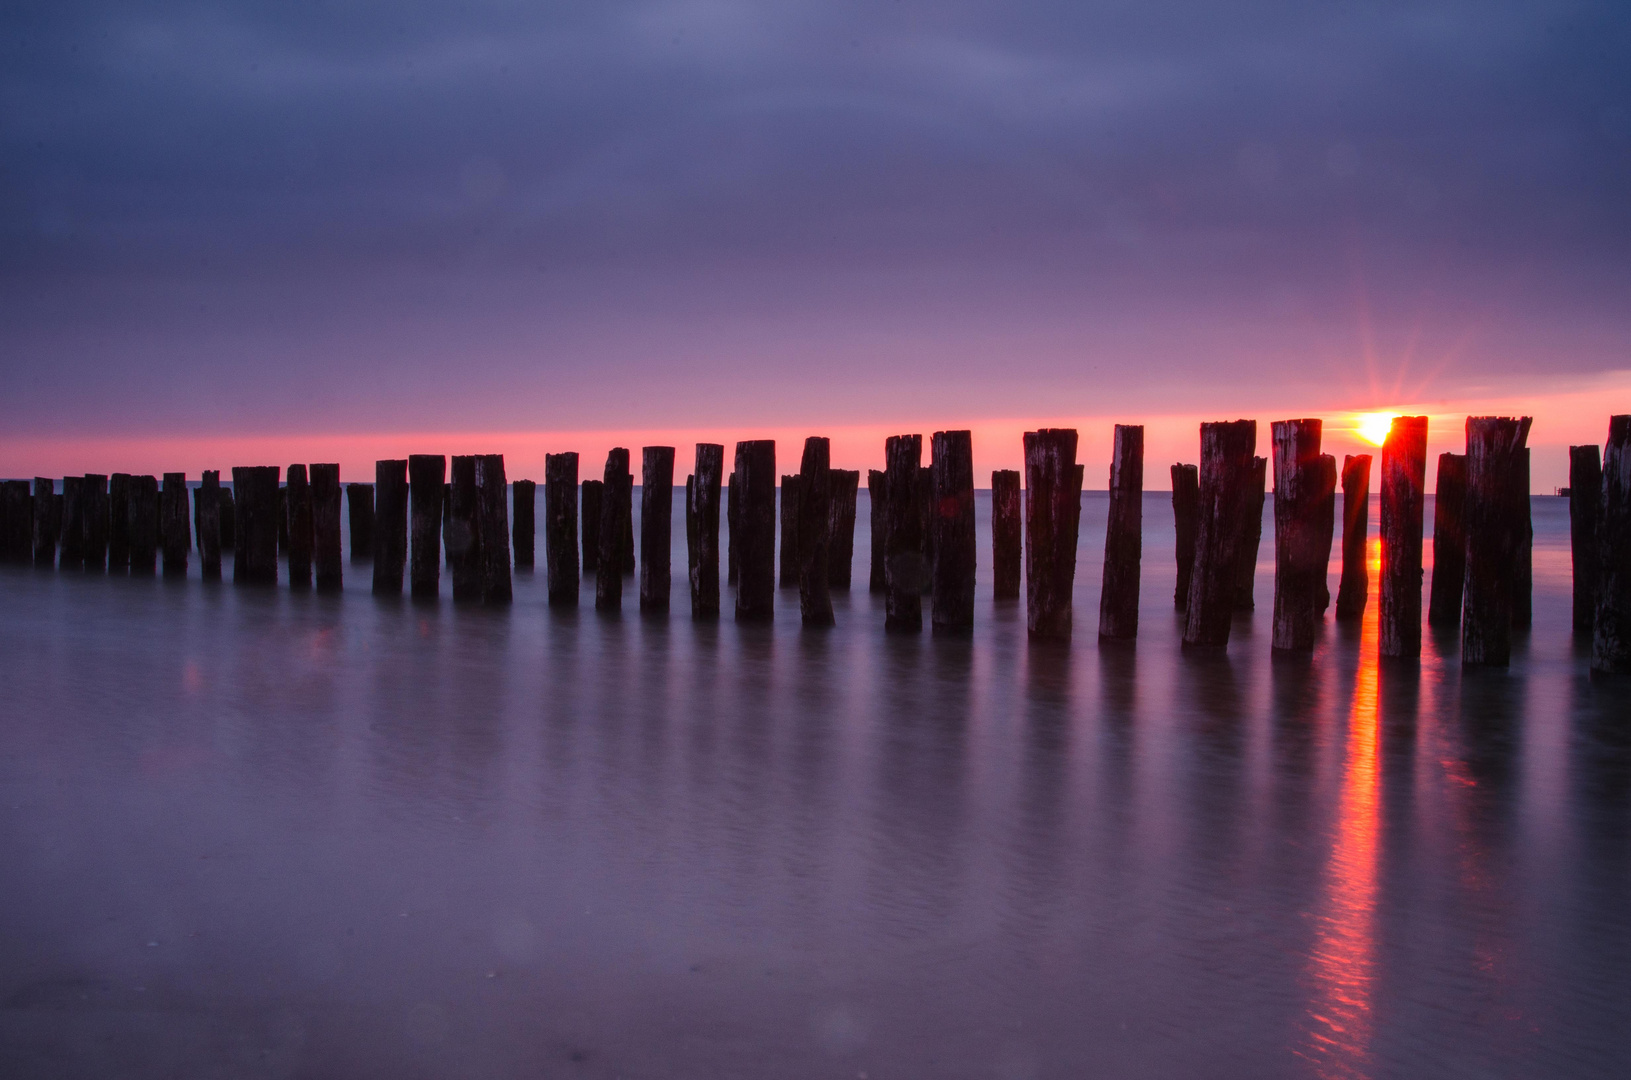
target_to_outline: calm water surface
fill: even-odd
[[[1585,651],[1569,635],[1566,503],[1536,498],[1535,628],[1519,638],[1510,671],[1461,672],[1454,641],[1428,637],[1420,664],[1377,664],[1374,592],[1362,627],[1327,626],[1312,658],[1271,657],[1272,527],[1265,529],[1254,614],[1240,616],[1226,657],[1179,650],[1168,497],[1147,496],[1141,635],[1135,649],[1095,643],[1105,498],[1087,496],[1072,646],[1029,646],[1021,606],[990,603],[988,528],[982,515],[981,605],[973,640],[884,636],[881,600],[866,593],[866,498],[857,539],[856,588],[836,599],[837,628],[803,632],[795,592],[780,592],[775,626],[692,625],[681,574],[669,617],[640,617],[631,581],[621,618],[594,613],[591,583],[577,612],[549,611],[542,576],[518,575],[514,608],[498,612],[372,599],[366,566],[350,566],[341,598],[239,589],[188,583],[7,570],[0,590],[0,1074],[39,1077],[1626,1077],[1631,1064],[1631,691],[1587,680]]]

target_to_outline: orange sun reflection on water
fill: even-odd
[[[1376,958],[1376,914],[1379,820],[1378,599],[1372,592],[1361,623],[1359,660],[1349,714],[1335,838],[1326,871],[1324,894],[1310,960],[1312,992],[1307,1022],[1308,1044],[1301,1054],[1312,1062],[1319,1077],[1368,1077]],[[1370,540],[1368,556],[1373,584],[1379,579],[1380,540]]]

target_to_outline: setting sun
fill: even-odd
[[[1360,414],[1356,418],[1355,429],[1362,438],[1375,445],[1380,446],[1385,442],[1393,419],[1400,414],[1385,412]]]

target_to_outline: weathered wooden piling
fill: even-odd
[[[451,507],[452,503],[452,482],[444,482],[443,488],[441,518],[441,544],[444,561],[450,572],[453,564],[451,539],[452,527]]]
[[[797,478],[796,523],[801,618],[804,626],[831,626],[834,622],[829,583],[832,503],[831,492],[830,441],[823,437],[809,437],[805,440],[800,472]]]
[[[3,536],[0,540],[0,551],[7,562],[25,564],[32,561],[32,538],[33,527],[32,501],[28,481],[13,480],[0,485],[0,521],[4,521]]]
[[[1428,624],[1439,627],[1458,627],[1460,623],[1466,560],[1465,504],[1466,492],[1466,459],[1464,454],[1442,453],[1438,460],[1435,488],[1433,551],[1434,565],[1428,603]]]
[[[629,450],[618,447],[609,452],[604,471],[596,585],[596,610],[616,611],[621,609],[623,530],[629,526],[622,512],[625,484],[629,475]]]
[[[1334,537],[1336,502],[1336,493],[1339,475],[1334,456],[1324,454],[1322,461],[1328,480],[1324,504],[1317,514],[1316,523],[1318,534],[1318,562],[1322,568],[1319,579],[1319,590],[1320,598],[1319,611],[1322,620],[1325,611],[1330,607],[1331,597],[1328,582],[1328,574]]]
[[[1602,461],[1602,476],[1597,521],[1598,583],[1591,666],[1592,672],[1607,675],[1631,675],[1631,415],[1611,416],[1609,434]]]
[[[55,482],[49,478],[35,477],[33,483],[33,563],[38,569],[54,568],[57,552],[58,533],[55,487]]]
[[[129,484],[128,503],[130,547],[130,573],[135,576],[152,575],[157,569],[159,542],[160,495],[157,478],[149,475],[131,476]]]
[[[1572,595],[1572,628],[1577,631],[1591,631],[1594,625],[1600,576],[1600,558],[1597,546],[1597,532],[1602,494],[1602,467],[1600,449],[1593,445],[1570,446],[1570,525],[1573,582]]]
[[[1174,596],[1174,607],[1180,611],[1186,610],[1191,584],[1199,525],[1199,479],[1198,466],[1178,463],[1170,467],[1175,533],[1176,586]]]
[[[889,436],[886,441],[885,518],[886,630],[919,631],[922,625],[921,608],[923,560],[922,518],[919,512],[918,479],[921,459],[922,439],[920,434]]]
[[[411,596],[418,599],[435,599],[439,596],[442,555],[441,543],[447,463],[444,455],[419,454],[408,457],[410,533],[409,576]]]
[[[220,521],[221,490],[218,470],[204,470],[201,475],[201,483],[194,493],[195,521],[202,579],[206,581],[220,581],[222,576],[222,543]]]
[[[129,565],[129,539],[130,529],[129,506],[129,487],[131,478],[129,474],[115,473],[110,475],[108,487],[108,570],[113,573],[127,572]]]
[[[1196,552],[1185,611],[1184,645],[1194,647],[1224,647],[1229,639],[1243,549],[1246,545],[1247,515],[1256,498],[1256,423],[1251,419],[1228,422],[1210,422],[1201,424],[1201,460],[1198,470]]]
[[[376,461],[374,540],[372,591],[374,595],[401,596],[408,545],[409,492],[406,459],[386,459]]]
[[[1274,519],[1275,563],[1272,648],[1284,651],[1312,651],[1322,620],[1322,595],[1328,570],[1328,555],[1321,518],[1330,512],[1330,498],[1335,486],[1334,459],[1321,453],[1322,423],[1319,419],[1298,419],[1271,423],[1271,449],[1274,466]]]
[[[737,477],[733,470],[728,476],[726,490],[727,558],[727,584],[734,586],[738,581],[738,564],[737,545],[739,501]]]
[[[932,462],[928,465],[921,466],[919,470],[916,505],[920,520],[922,569],[920,577],[923,595],[932,595],[935,535],[932,522],[934,511]]]
[[[724,447],[720,444],[697,443],[695,448],[694,471],[687,488],[688,566],[693,619],[717,618],[720,611],[719,548],[720,503]]]
[[[642,481],[639,565],[639,610],[651,612],[667,612],[670,606],[671,585],[672,507],[675,448],[666,446],[642,447]]]
[[[799,579],[799,479],[799,475],[783,475],[780,479],[779,497],[780,539],[779,586],[783,588],[797,587]]]
[[[1241,539],[1235,571],[1233,605],[1236,611],[1249,611],[1255,608],[1254,588],[1256,571],[1261,545],[1263,514],[1266,503],[1268,462],[1266,457],[1253,457],[1251,465],[1246,502],[1243,509],[1240,525]]]
[[[84,538],[85,530],[83,493],[84,483],[83,477],[64,476],[62,480],[62,517],[60,531],[61,550],[58,562],[59,568],[65,570],[81,570],[84,566]]]
[[[1017,470],[995,470],[991,479],[991,521],[993,564],[993,598],[998,601],[1017,599],[1020,595],[1023,562],[1022,535],[1022,500],[1020,474]]]
[[[218,501],[221,535],[221,546],[223,551],[236,549],[237,526],[236,500],[233,490],[229,487],[221,487]]]
[[[887,535],[886,518],[887,501],[885,495],[886,473],[880,470],[867,470],[867,484],[869,500],[869,592],[878,593],[886,590],[886,539]]]
[[[312,518],[313,556],[316,590],[321,593],[340,592],[343,587],[343,553],[341,533],[342,493],[339,463],[315,463],[310,465],[310,497]]]
[[[185,577],[187,573],[190,538],[188,515],[188,494],[185,473],[164,473],[161,495],[160,534],[163,558],[163,573],[165,577]]]
[[[311,495],[307,469],[304,464],[296,463],[287,467],[285,485],[283,489],[283,520],[281,524],[287,533],[286,551],[288,580],[292,591],[308,591],[312,586],[312,554],[314,537]]]
[[[1130,640],[1137,638],[1140,573],[1141,569],[1142,487],[1144,432],[1142,425],[1118,425],[1114,432],[1108,492],[1109,496],[1099,618],[1099,638],[1113,640]]]
[[[1512,626],[1528,629],[1533,623],[1533,537],[1532,504],[1530,494],[1530,470],[1531,450],[1526,446],[1517,456],[1515,467],[1517,473],[1513,481],[1513,499],[1517,533],[1512,580],[1513,592]]]
[[[773,440],[738,441],[735,450],[735,469],[738,501],[737,519],[732,528],[737,565],[737,587],[735,617],[738,622],[768,622],[774,618],[776,497],[775,444]]]
[[[829,556],[829,584],[831,588],[848,591],[851,585],[854,551],[854,540],[859,480],[859,470],[830,470],[832,495],[831,504]]]
[[[531,568],[535,566],[536,514],[536,483],[531,480],[522,479],[511,482],[512,561],[516,568]]]
[[[977,527],[975,511],[971,432],[967,430],[938,431],[931,435],[931,524],[934,559],[930,569],[932,606],[931,627],[938,634],[964,634],[973,629],[977,554]]]
[[[476,478],[480,496],[480,513],[477,526],[481,567],[481,601],[488,605],[509,604],[513,598],[513,592],[508,499],[509,494],[503,454],[485,454],[476,456]]]
[[[1034,639],[1068,640],[1072,635],[1074,571],[1080,512],[1081,475],[1075,464],[1079,436],[1075,429],[1041,429],[1023,434],[1027,492],[1024,530],[1028,633]]]
[[[558,454],[545,454],[545,542],[548,603],[552,606],[577,606],[580,581],[578,537],[578,455],[574,451]]]
[[[86,474],[83,479],[81,497],[84,528],[82,556],[84,571],[101,573],[106,571],[109,526],[108,477],[104,474]]]
[[[482,564],[480,524],[481,503],[476,456],[454,455],[450,463],[450,482],[446,503],[446,544],[448,565],[452,579],[453,599],[459,603],[478,602],[482,595]]]
[[[277,549],[280,557],[287,556],[290,542],[289,521],[289,507],[286,488],[280,487],[277,494]]]
[[[372,559],[374,547],[374,489],[371,483],[350,483],[346,485],[350,539],[350,559],[353,564]],[[228,543],[223,521],[223,545]]]
[[[1513,620],[1513,585],[1522,532],[1517,485],[1523,473],[1520,465],[1531,419],[1504,417],[1468,417],[1466,423],[1467,473],[1466,514],[1467,548],[1462,620],[1462,666],[1506,666],[1510,660],[1510,639]]]
[[[633,472],[626,472],[621,490],[621,504],[623,549],[622,554],[622,572],[624,576],[634,576],[637,570],[636,557],[636,543],[632,512],[633,500]]]
[[[1393,418],[1382,449],[1380,488],[1380,525],[1381,555],[1379,597],[1379,651],[1381,656],[1416,658],[1421,654],[1423,516],[1425,501],[1425,465],[1428,423],[1426,416],[1401,416]]]
[[[599,480],[584,480],[582,484],[581,523],[582,549],[582,567],[584,574],[597,573],[599,565],[600,535],[603,507],[605,499],[604,481]]]
[[[1356,620],[1362,618],[1368,596],[1368,566],[1366,556],[1368,533],[1368,486],[1372,463],[1372,455],[1345,455],[1340,479],[1343,495],[1342,565],[1335,616],[1339,620]]]

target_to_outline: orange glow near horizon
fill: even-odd
[[[1383,445],[1389,433],[1392,420],[1402,414],[1391,412],[1358,413],[1354,429],[1361,438],[1375,446]]]

